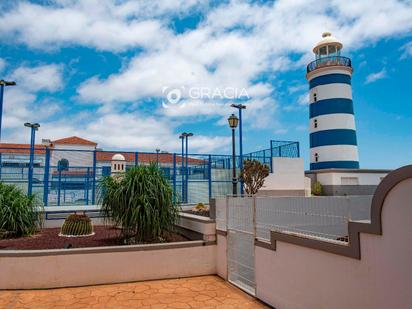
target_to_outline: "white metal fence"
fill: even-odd
[[[253,204],[255,200],[251,197],[231,197],[227,199],[227,215],[228,259],[228,280],[232,283],[254,295],[255,293],[254,249],[255,230],[254,219],[254,209]]]
[[[242,220],[255,217],[255,237],[264,240],[270,240],[270,231],[273,230],[299,234],[312,237],[318,237],[325,240],[346,242],[348,233],[348,222],[359,220],[370,220],[370,208],[372,196],[358,196],[342,197],[332,196],[330,197],[262,197],[244,198],[234,197],[220,198],[216,200],[216,218],[217,228],[224,231],[229,225],[236,229],[243,229],[249,232],[243,224],[242,226]],[[226,220],[226,214],[228,208],[229,212]],[[250,206],[245,208],[245,203]]]

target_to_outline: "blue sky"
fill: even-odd
[[[353,91],[361,168],[395,168],[412,162],[412,101],[410,73],[412,69],[412,5],[410,1],[350,1],[230,1],[168,0],[162,1],[66,0],[44,1],[1,1],[0,6],[0,71],[3,79],[14,79],[19,86],[6,88],[4,107],[2,140],[9,142],[27,142],[29,133],[22,125],[28,120],[42,123],[37,139],[46,138],[54,139],[75,135],[97,141],[102,148],[153,151],[157,148],[173,152],[180,149],[178,134],[183,131],[194,132],[191,147],[192,152],[230,154],[230,134],[226,120],[232,111],[229,104],[238,100],[214,98],[191,98],[186,91],[193,88],[224,89],[228,87],[246,90],[251,99],[242,101],[247,105],[244,120],[244,148],[246,152],[267,148],[270,139],[299,141],[308,167],[308,120],[306,64],[314,59],[311,50],[325,30],[330,31],[344,43],[343,54],[352,58],[354,68]],[[175,88],[184,89],[182,100],[176,104],[163,108],[166,92]]]

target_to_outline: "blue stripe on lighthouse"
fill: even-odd
[[[310,89],[320,85],[330,84],[337,83],[342,83],[351,85],[351,76],[347,74],[342,74],[336,73],[334,74],[328,74],[316,77],[310,80]]]
[[[311,163],[310,165],[310,169],[313,170],[321,169],[338,168],[355,169],[359,169],[359,162],[357,161],[327,161],[323,162],[319,162]]]
[[[309,104],[310,114],[310,118],[322,115],[340,113],[350,114],[354,114],[353,103],[351,99],[339,98],[320,100],[315,103]]]
[[[314,132],[310,134],[310,148],[321,146],[334,145],[357,145],[356,132],[355,130],[347,129],[333,129],[331,130],[326,130],[322,131]]]

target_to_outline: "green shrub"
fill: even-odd
[[[317,181],[313,183],[312,188],[312,194],[317,196],[321,196],[323,193],[323,191],[321,183],[318,181]]]
[[[154,163],[148,166],[138,166],[127,170],[122,178],[105,177],[101,184],[102,191],[101,198],[102,210],[107,220],[110,220],[122,229],[122,237],[131,242],[149,242],[161,238],[163,232],[171,230],[177,219],[178,213],[178,209],[175,203],[172,187],[159,169]]]
[[[73,214],[66,218],[66,219],[61,228],[61,232],[60,234],[64,236],[84,236],[93,234],[93,227],[90,218],[85,214]]]
[[[41,205],[35,195],[28,196],[19,188],[17,186],[0,183],[0,230],[2,230],[2,235],[19,237],[34,234],[41,224]]]

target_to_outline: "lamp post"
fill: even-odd
[[[233,173],[232,174],[232,182],[233,188],[232,193],[233,195],[237,195],[237,185],[236,166],[236,160],[235,141],[235,130],[238,124],[239,119],[233,114],[228,118],[228,121],[229,125],[232,130],[232,162],[233,160],[232,169]]]
[[[185,160],[186,162],[185,166],[186,176],[186,188],[185,190],[186,194],[185,198],[185,202],[188,203],[188,188],[189,172],[188,155],[188,138],[194,135],[192,134],[194,133],[186,133],[185,137],[186,139],[186,156]]]
[[[247,108],[246,107],[246,106],[242,104],[231,104],[231,107],[237,108],[239,111],[239,152],[240,162],[239,167],[242,172],[243,166],[243,147],[242,128],[242,110]],[[241,194],[243,194],[243,185],[241,185]]]
[[[1,138],[2,120],[3,106],[4,88],[7,86],[14,86],[17,84],[13,81],[10,81],[0,80],[0,140],[1,142]]]
[[[159,155],[160,149],[156,149],[156,157],[157,167],[159,164]]]
[[[13,81],[10,81],[0,80],[0,143],[1,141],[2,123],[3,106],[4,88],[7,86],[14,86],[17,84]],[[1,151],[0,154],[0,178],[1,176],[2,160]]]
[[[25,123],[24,126],[27,127],[31,128],[31,132],[30,151],[30,159],[29,163],[28,180],[28,195],[32,195],[33,172],[34,152],[35,138],[35,131],[37,131],[41,124],[37,123]]]
[[[185,199],[185,194],[184,177],[184,141],[187,133],[185,132],[183,132],[178,138],[182,140],[181,149],[181,176],[182,182],[181,180],[182,192],[182,203]]]

